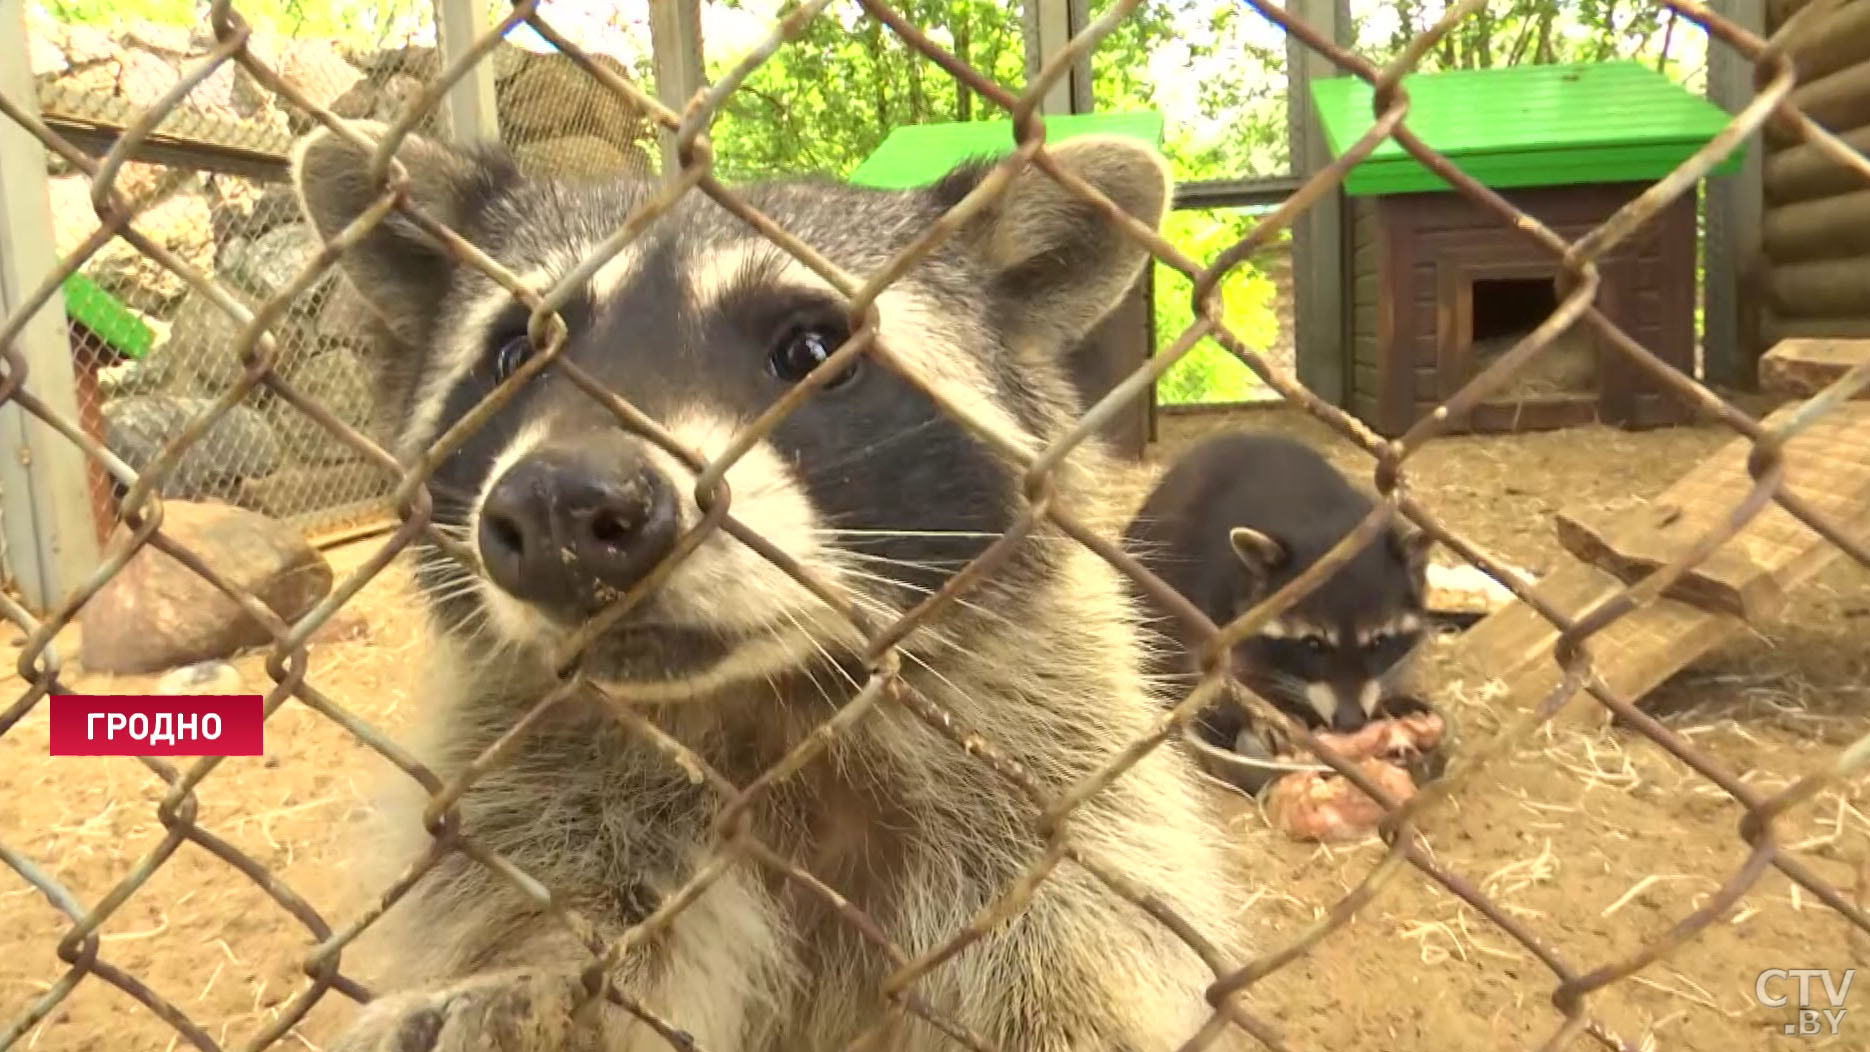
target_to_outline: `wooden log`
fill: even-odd
[[[1870,62],[1840,70],[1830,75],[1794,88],[1790,100],[1807,117],[1834,133],[1842,129],[1856,128],[1870,123]],[[1791,141],[1793,135],[1780,128],[1778,121],[1768,121],[1765,131],[1767,138],[1777,142]]]
[[[1863,188],[1867,184],[1863,174],[1837,162],[1813,143],[1801,142],[1769,155],[1764,161],[1762,175],[1766,198],[1769,202],[1786,203],[1812,198],[1822,198]],[[1870,123],[1840,134],[1839,138],[1848,146],[1870,158]]]
[[[1778,342],[1759,361],[1759,377],[1762,390],[1789,398],[1810,398],[1844,376],[1851,368],[1870,362],[1870,339],[1789,339]],[[1870,399],[1870,388],[1856,394],[1855,399]]]
[[[1870,255],[1870,184],[1863,189],[1835,196],[1772,206],[1765,209],[1762,224],[1762,248],[1774,263],[1787,263]]]
[[[1789,339],[1870,339],[1870,314],[1855,318],[1812,318],[1778,317],[1769,313],[1762,322],[1762,338],[1767,347]]]
[[[1621,695],[1634,701],[1739,631],[1750,617],[1768,616],[1782,607],[1787,596],[1843,553],[1777,505],[1770,503],[1666,596],[1620,619],[1588,641],[1596,673]],[[1575,546],[1612,566],[1570,560],[1533,586],[1540,599],[1575,618],[1589,611],[1639,577],[1672,559],[1723,520],[1754,484],[1745,469],[1752,443],[1738,436],[1649,503],[1656,513],[1617,523],[1589,510],[1568,511],[1568,552]],[[1562,679],[1553,654],[1558,631],[1526,603],[1517,602],[1475,624],[1429,671],[1445,684],[1457,678],[1470,687],[1492,682],[1493,705],[1522,709],[1538,704]],[[1786,485],[1859,543],[1870,543],[1870,401],[1842,404],[1788,442]],[[1796,404],[1779,409],[1762,423],[1777,427],[1799,408]],[[1592,722],[1602,724],[1602,708],[1587,701],[1568,711],[1599,714]],[[1581,543],[1581,527],[1597,538],[1597,548]]]
[[[1803,29],[1799,41],[1792,52],[1799,83],[1811,83],[1846,67],[1870,62],[1870,5],[1859,1],[1844,5]]]
[[[1809,4],[1812,0],[1768,0],[1766,13],[1767,17],[1766,23],[1768,34],[1775,32],[1795,13]]]
[[[1862,317],[1870,314],[1870,258],[1859,257],[1854,259],[1836,259],[1768,266],[1766,280],[1769,301],[1774,309],[1788,315],[1810,317]]]

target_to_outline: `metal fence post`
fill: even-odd
[[[42,611],[58,602],[96,567],[100,555],[83,450],[15,404],[0,405],[0,521],[12,570],[28,607]],[[56,267],[57,258],[43,147],[27,130],[0,117],[0,316],[11,317]],[[28,366],[27,389],[67,420],[79,420],[72,354],[62,295],[55,294],[19,333],[15,349]],[[32,115],[39,111],[29,56],[24,0],[0,0],[0,91]]]
[[[650,25],[658,101],[680,114],[705,83],[705,64],[700,25],[699,0],[650,0]],[[679,169],[674,134],[663,128],[659,137],[662,149],[665,174]]]
[[[1347,400],[1347,347],[1345,337],[1343,196],[1337,190],[1313,203],[1293,224],[1294,364],[1298,380],[1325,401],[1342,408]],[[1329,165],[1331,157],[1313,110],[1309,89],[1310,79],[1340,72],[1328,57],[1314,51],[1295,38],[1288,38],[1288,119],[1291,169],[1303,180]],[[1290,0],[1292,13],[1343,47],[1353,44],[1348,0]]]
[[[1088,22],[1086,0],[1023,0],[1022,6],[1027,79],[1036,79],[1046,59],[1064,48]],[[1041,105],[1041,114],[1056,115],[1091,112],[1093,108],[1091,57],[1087,55],[1074,64],[1069,72],[1048,90]]]
[[[448,90],[443,99],[442,118],[448,134],[455,142],[496,141],[501,137],[492,56],[476,64]],[[481,0],[435,0],[434,7],[439,47],[443,63],[451,64],[471,50],[478,36],[489,28]]]
[[[1703,364],[1706,381],[1750,388],[1757,383],[1754,364],[1762,350],[1759,274],[1763,204],[1763,137],[1757,132],[1744,140],[1745,158],[1739,172],[1706,181],[1706,208]],[[1755,97],[1753,64],[1737,50],[1723,45],[1709,48],[1708,99],[1731,113],[1739,111]],[[1713,8],[1739,28],[1765,34],[1765,0],[1714,0]]]

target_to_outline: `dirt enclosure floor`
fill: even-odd
[[[1661,750],[1628,731],[1558,727],[1518,746],[1425,824],[1436,858],[1483,890],[1580,973],[1627,959],[1710,899],[1746,860],[1739,805]],[[1293,1050],[1480,1052],[1541,1048],[1563,1021],[1548,999],[1557,981],[1540,961],[1492,923],[1407,866],[1342,930],[1252,989],[1250,1005],[1278,1025]],[[1786,618],[1718,651],[1655,693],[1650,707],[1673,728],[1763,793],[1824,767],[1870,723],[1870,573],[1845,561],[1801,591]],[[1864,962],[1864,947],[1843,919],[1772,871],[1695,941],[1589,999],[1592,1014],[1634,1049],[1870,1049],[1870,993],[1854,988],[1837,1037],[1785,1036],[1790,1010],[1757,1005],[1754,979],[1764,968],[1849,968]],[[186,842],[103,928],[100,957],[158,990],[223,1048],[246,1048],[309,985],[298,963],[316,939],[258,887],[207,851]],[[1488,549],[1538,573],[1556,565],[1549,513],[1573,501],[1653,495],[1729,437],[1716,429],[1680,429],[1636,435],[1594,428],[1545,435],[1440,440],[1411,462],[1411,479],[1437,514]],[[343,730],[301,705],[288,705],[270,721],[266,758],[227,760],[199,789],[199,823],[257,860],[336,928],[356,916],[344,853],[367,808],[377,762]],[[0,838],[92,904],[161,843],[161,783],[133,759],[48,759],[45,705],[0,740]],[[422,694],[409,672],[421,639],[403,574],[386,574],[357,597],[352,632],[313,648],[310,680],[373,725],[396,735]],[[1231,819],[1243,861],[1261,888],[1245,908],[1268,948],[1289,942],[1356,885],[1384,855],[1380,840],[1327,848],[1284,841],[1247,805]],[[25,1050],[139,1052],[191,1047],[168,1024],[108,984],[91,977],[13,1047]],[[12,871],[0,866],[0,1029],[14,1022],[65,973],[54,949],[68,922]],[[1847,896],[1862,902],[1870,861],[1863,781],[1795,811],[1781,825],[1782,841]],[[1295,412],[1277,410],[1224,417],[1164,417],[1157,457],[1216,427],[1246,425],[1299,432],[1324,443],[1357,478],[1369,478],[1368,461]],[[329,994],[274,1047],[319,1049],[352,1009],[346,997]],[[1505,724],[1478,691],[1440,698],[1471,740]],[[75,690],[136,692],[152,688],[154,677],[111,680],[78,672]],[[332,553],[341,575],[382,542],[378,539]],[[259,655],[235,662],[255,691],[271,686]],[[0,668],[14,669],[18,639],[0,644]],[[10,673],[0,697],[11,701],[23,687]],[[1566,1048],[1599,1047],[1581,1035]]]

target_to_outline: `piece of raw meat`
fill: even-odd
[[[1295,772],[1276,781],[1268,793],[1267,812],[1271,825],[1298,840],[1337,841],[1360,838],[1373,832],[1383,816],[1383,808],[1350,781],[1332,772]],[[1406,771],[1382,759],[1373,757],[1360,760],[1359,767],[1371,780],[1402,803],[1413,796],[1417,788]]]
[[[1420,711],[1397,717],[1375,720],[1352,733],[1319,732],[1314,735],[1322,743],[1350,759],[1419,755],[1433,750],[1440,742],[1445,730],[1443,719],[1433,711]]]
[[[1360,838],[1373,832],[1383,816],[1383,808],[1350,781],[1333,772],[1308,771],[1291,773],[1277,780],[1268,791],[1266,811],[1272,825],[1298,840],[1335,841]],[[1357,764],[1366,776],[1400,802],[1410,799],[1418,789],[1408,771],[1394,761],[1433,751],[1445,735],[1445,721],[1433,711],[1422,711],[1375,721],[1353,733],[1316,732],[1319,742]],[[1297,756],[1290,759],[1315,760],[1309,756]]]

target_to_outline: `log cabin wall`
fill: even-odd
[[[1870,189],[1859,175],[1826,158],[1815,145],[1796,142],[1769,122],[1764,133],[1762,251],[1760,352],[1787,337],[1870,338]],[[1870,155],[1870,0],[1850,0],[1808,27],[1791,51],[1799,79],[1791,100],[1809,117],[1859,151]],[[1810,0],[1768,0],[1768,31],[1775,31]]]

